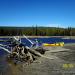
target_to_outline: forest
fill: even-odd
[[[24,34],[30,36],[75,36],[75,28],[70,27],[66,28],[54,27],[39,27],[35,26],[37,27],[0,27],[0,36],[9,36],[22,35]]]

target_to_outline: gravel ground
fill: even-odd
[[[65,45],[64,47],[48,47],[49,51],[48,50],[45,54],[45,57],[41,57],[37,59],[39,60],[37,60],[31,64],[29,65],[27,65],[24,63],[16,65],[6,62],[5,57],[4,55],[4,57],[0,57],[0,75],[75,75],[75,71],[74,73],[75,69],[75,57],[74,59],[75,55],[75,44],[67,44],[69,45]],[[64,66],[65,64],[69,66]],[[47,57],[49,58],[44,58]]]

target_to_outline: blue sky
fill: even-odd
[[[75,0],[0,0],[0,26],[20,26],[18,27],[23,26],[36,26],[36,24],[39,26],[45,26],[56,27],[60,26],[58,27],[69,27],[67,26],[71,27],[75,27]]]

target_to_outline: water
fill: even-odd
[[[57,38],[53,37],[55,38],[37,38],[41,43],[50,43],[48,44],[53,43],[59,42],[70,43],[75,43],[75,39],[67,39]],[[26,45],[30,46],[30,44],[27,40],[23,38],[22,41],[24,44],[26,41]],[[29,40],[35,41],[36,38],[29,38],[31,39]]]
[[[36,39],[40,41],[40,45],[43,43],[53,43],[58,42],[71,43],[75,43],[75,39],[67,39],[57,38],[53,37],[55,38],[38,38]],[[23,43],[28,46],[31,46],[31,43],[27,40],[24,38],[21,39],[22,43]],[[0,56],[1,56],[8,53],[6,53],[6,52],[1,49],[0,50]],[[0,44],[8,45],[10,43],[6,42],[0,42]],[[0,40],[8,40],[8,38],[0,38]],[[29,38],[30,40],[35,41],[36,38]],[[5,48],[7,48],[6,46]],[[9,49],[10,51],[10,48]]]

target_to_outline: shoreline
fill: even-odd
[[[69,39],[75,39],[75,36],[26,36],[29,38],[56,38]],[[14,36],[0,36],[0,38],[12,38]],[[20,36],[20,38],[25,38],[22,36]]]
[[[14,64],[6,62],[5,58],[3,57],[4,58],[0,61],[2,62],[0,66],[1,68],[1,74],[6,75],[26,75],[24,74],[29,75],[51,75],[49,74],[54,75],[54,71],[55,73],[55,75],[58,75],[57,70],[60,72],[63,71],[67,72],[67,68],[65,71],[65,68],[62,67],[63,64],[67,64],[68,63],[72,64],[75,63],[75,59],[74,56],[75,58],[75,53],[74,48],[75,50],[75,45],[72,46],[72,44],[70,45],[69,43],[68,46],[64,47],[53,47],[51,48],[50,46],[49,51],[46,52],[44,56],[46,56],[50,58],[51,59],[42,58],[41,56],[39,59],[38,58],[36,63],[34,62],[29,65],[25,65],[23,62],[23,64],[19,64],[15,66]],[[70,69],[68,70],[72,71],[75,69]],[[4,61],[5,64],[3,64]],[[8,71],[9,69],[9,73]],[[61,74],[63,74],[62,72]],[[66,75],[68,75],[67,73]],[[4,67],[1,67],[2,66]]]

